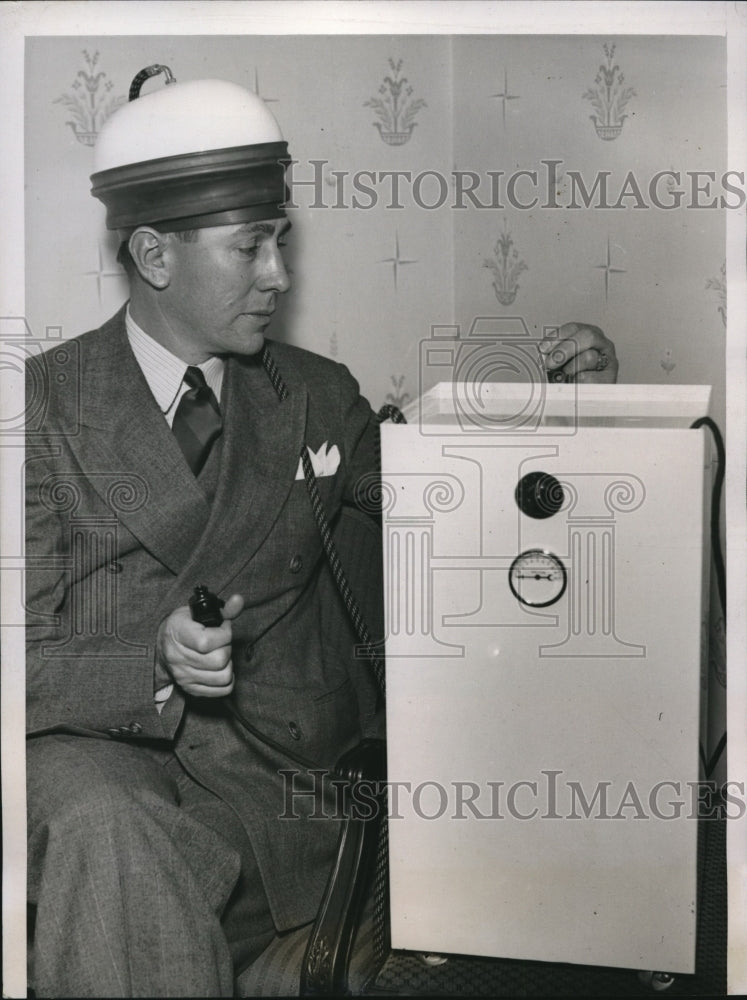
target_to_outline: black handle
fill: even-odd
[[[189,601],[189,605],[193,620],[207,627],[219,627],[223,621],[221,610],[224,606],[225,602],[214,594],[206,586],[198,585]]]

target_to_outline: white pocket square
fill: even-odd
[[[307,446],[307,451],[309,455],[314,473],[316,477],[320,477],[331,476],[335,474],[339,466],[340,460],[340,454],[337,445],[333,445],[330,449],[326,440],[316,453]],[[304,480],[303,464],[302,459],[299,459],[295,480]]]

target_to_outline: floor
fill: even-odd
[[[651,995],[660,990],[642,982],[636,972],[631,970],[469,957],[452,956],[442,965],[428,966],[410,952],[395,952],[390,954],[375,980],[366,991],[368,995],[525,997],[530,996],[585,996],[606,997]],[[725,820],[702,821],[700,893],[696,955],[696,974],[689,976],[677,976],[666,989],[667,996],[710,996],[726,994],[727,901],[726,897]]]

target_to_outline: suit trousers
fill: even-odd
[[[191,779],[171,752],[151,747],[58,733],[29,739],[27,747],[28,845],[29,900],[35,917],[29,982],[39,997],[201,997],[234,996],[234,977],[266,947],[276,933],[249,839],[232,808]]]

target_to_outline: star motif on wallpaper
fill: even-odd
[[[401,255],[398,233],[399,231],[395,231],[395,247],[393,256],[379,260],[382,263],[387,263],[392,265],[394,286],[396,292],[398,285],[398,276],[399,268],[406,265],[419,263],[419,260],[404,258]]]
[[[507,72],[504,68],[504,82],[503,91],[489,96],[492,98],[501,100],[502,108],[502,121],[504,128],[506,123],[506,108],[507,102],[520,99],[520,95],[510,93],[508,83]]]
[[[101,242],[98,245],[98,266],[96,270],[84,272],[84,276],[92,276],[96,278],[97,290],[99,305],[102,301],[102,288],[104,279],[109,278],[124,278],[125,272],[117,265],[114,271],[106,268]]]
[[[625,269],[617,268],[612,266],[610,241],[608,236],[606,250],[606,262],[594,265],[595,269],[599,269],[604,271],[605,292],[605,299],[608,299],[610,275],[615,274],[622,274],[626,273]]]

